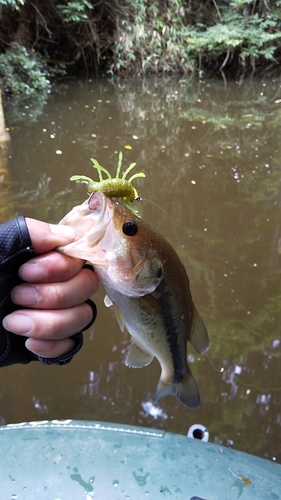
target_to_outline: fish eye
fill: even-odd
[[[136,235],[137,231],[138,231],[138,227],[135,221],[131,220],[128,220],[124,222],[122,229],[124,234],[131,237],[135,235]]]

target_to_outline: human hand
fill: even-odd
[[[25,218],[34,250],[39,255],[22,265],[19,270],[19,276],[24,282],[12,290],[11,297],[14,303],[23,307],[6,316],[2,322],[5,329],[14,333],[28,338],[25,344],[27,348],[34,353],[45,358],[54,358],[62,356],[72,350],[75,343],[71,336],[82,330],[90,323],[93,317],[93,308],[84,302],[95,293],[98,287],[98,279],[92,270],[83,268],[84,261],[67,256],[53,250],[60,245],[64,245],[73,241],[75,235],[73,229],[66,226],[49,224],[33,219]]]

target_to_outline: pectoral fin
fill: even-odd
[[[119,326],[121,331],[124,332],[125,326],[124,320],[122,314],[120,310],[111,300],[107,294],[104,299],[104,303],[106,307],[110,307],[113,306],[114,313]]]
[[[209,346],[209,339],[207,330],[203,321],[196,308],[194,308],[193,319],[189,340],[191,344],[194,348],[199,354],[203,354],[207,350]]]
[[[142,348],[135,340],[136,339],[132,339],[131,344],[126,358],[125,365],[134,368],[141,368],[151,363],[154,357],[152,354]]]
[[[110,307],[113,306],[113,302],[111,300],[108,295],[105,295],[104,299],[104,303],[106,307]]]

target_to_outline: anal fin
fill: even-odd
[[[154,357],[153,355],[144,349],[134,340],[136,339],[132,339],[131,344],[126,358],[125,365],[134,368],[141,368],[150,364],[152,361]]]
[[[203,354],[209,347],[209,339],[207,330],[205,325],[203,321],[196,308],[194,306],[193,319],[189,340],[194,349],[200,354]]]

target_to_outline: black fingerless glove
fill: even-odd
[[[25,220],[24,216],[20,216],[0,226],[0,367],[11,365],[17,363],[27,364],[31,361],[38,360],[46,364],[53,364],[60,365],[68,363],[81,348],[83,344],[83,339],[82,332],[78,333],[71,337],[75,340],[75,345],[71,352],[58,358],[45,358],[37,355],[28,350],[25,346],[26,338],[12,333],[5,330],[2,324],[3,317],[19,308],[12,301],[10,297],[11,290],[21,282],[18,274],[18,270],[20,266],[36,255],[32,247],[31,240]],[[92,307],[93,313],[93,317],[90,323],[83,331],[87,329],[95,321],[96,315],[96,306],[90,299],[86,302]]]

